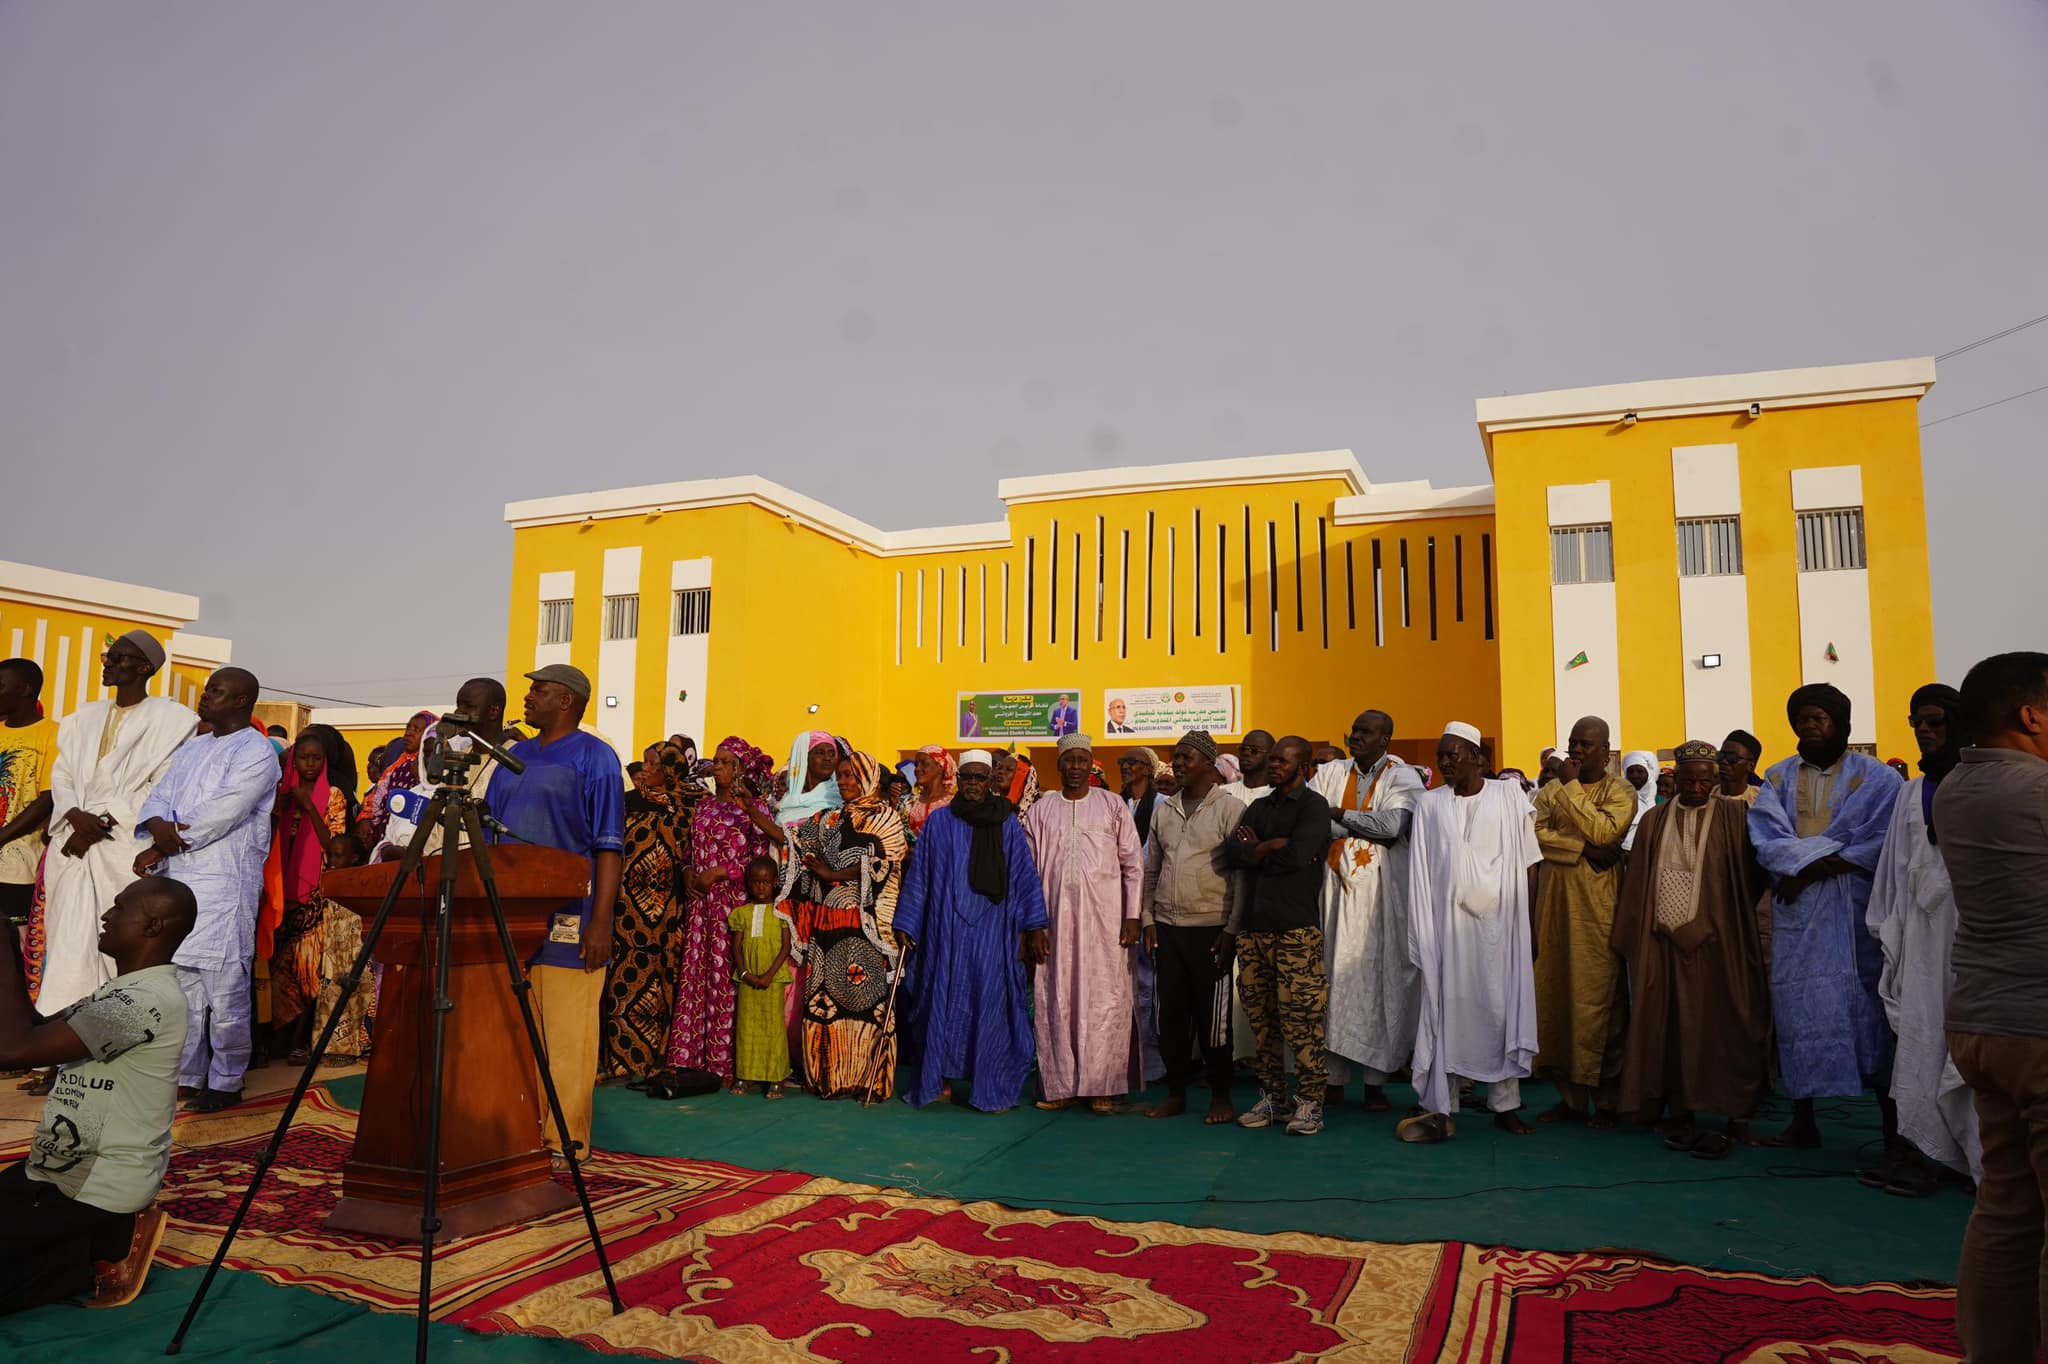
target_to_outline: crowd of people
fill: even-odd
[[[1946,1178],[1982,1181],[1965,1264],[1965,1313],[1986,1324],[2018,1295],[2014,1247],[2040,1249],[2042,1196],[2026,1160],[2035,1038],[2048,1035],[2048,916],[2039,916],[2048,657],[1987,659],[1958,690],[1930,683],[1909,699],[1919,776],[1853,750],[1850,700],[1825,682],[1799,687],[1786,702],[1798,749],[1769,766],[1752,734],[1621,752],[1601,717],[1582,718],[1531,779],[1493,765],[1476,726],[1448,723],[1428,767],[1395,757],[1391,716],[1365,708],[1338,746],[1251,729],[1229,753],[1198,729],[1170,749],[1122,748],[1111,776],[1091,738],[1070,726],[1055,741],[1048,791],[1028,750],[926,746],[899,767],[822,730],[796,734],[783,761],[735,735],[705,755],[683,734],[652,744],[628,767],[583,721],[589,678],[560,663],[527,673],[523,731],[505,723],[505,688],[489,678],[465,683],[455,704],[525,769],[486,764],[469,780],[511,837],[588,856],[592,893],[557,913],[528,971],[568,1137],[535,1114],[556,1153],[588,1147],[593,1088],[621,1082],[661,1099],[713,1089],[876,1101],[941,1102],[1113,1113],[1163,1079],[1147,1118],[1179,1117],[1200,1084],[1205,1122],[1316,1135],[1334,1104],[1392,1113],[1397,1080],[1416,1092],[1389,1128],[1404,1143],[1442,1143],[1474,1104],[1503,1132],[1527,1138],[1521,1082],[1552,1079],[1560,1096],[1539,1124],[1647,1128],[1672,1152],[1717,1161],[1748,1145],[1819,1146],[1818,1099],[1877,1092],[1885,1144],[1863,1181],[1895,1195],[1927,1196]],[[316,724],[288,744],[252,725],[256,678],[222,668],[192,710],[145,692],[163,647],[140,630],[109,645],[102,675],[112,694],[53,725],[40,718],[35,664],[0,661],[1,896],[14,923],[0,997],[0,1057],[51,1095],[29,1162],[0,1176],[0,1199],[83,1202],[72,1266],[105,1259],[109,1238],[151,1243],[147,1205],[167,1157],[170,1103],[213,1112],[238,1102],[255,1047],[304,1061],[361,943],[359,923],[320,895],[323,869],[397,856],[412,836],[438,725],[422,711],[397,741],[367,755],[365,793],[343,736]],[[91,1066],[176,1071],[158,1113],[113,1109],[81,1076]],[[330,1050],[354,1058],[375,1044],[374,989],[351,1003]],[[1774,1088],[1791,1100],[1791,1122],[1766,1138],[1751,1123]]]

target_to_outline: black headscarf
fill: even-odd
[[[1009,888],[1009,866],[1004,843],[1004,827],[1015,811],[1008,799],[992,794],[977,802],[970,802],[957,795],[946,808],[970,828],[971,836],[968,863],[968,882],[971,889],[993,903],[1000,904],[1006,899]]]
[[[1806,706],[1815,706],[1824,711],[1833,721],[1835,733],[1828,752],[1817,757],[1806,753],[1802,745],[1802,756],[1822,767],[1830,767],[1846,751],[1850,736],[1851,702],[1847,695],[1832,685],[1824,682],[1806,684],[1792,692],[1787,703],[1788,722],[1796,726],[1798,712]]]
[[[1940,748],[1921,755],[1918,765],[1927,778],[1922,787],[1923,814],[1930,844],[1937,843],[1932,797],[1941,780],[1958,764],[1962,748],[1970,741],[1966,731],[1961,697],[1958,691],[1943,684],[1933,683],[1921,687],[1913,693],[1909,709],[1915,716],[1923,706],[1932,705],[1942,710],[1946,723],[1946,743]]]

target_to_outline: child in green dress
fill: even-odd
[[[734,1080],[730,1091],[737,1096],[749,1093],[749,1081],[766,1084],[766,1099],[782,1099],[791,1064],[785,1022],[785,992],[790,981],[791,927],[785,911],[775,901],[780,877],[774,860],[762,855],[751,860],[745,874],[748,902],[733,908],[728,918],[737,994],[734,1027]]]

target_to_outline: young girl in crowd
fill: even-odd
[[[734,1028],[734,1076],[731,1092],[739,1096],[749,1092],[749,1081],[765,1084],[767,1099],[782,1099],[791,1064],[784,1012],[784,994],[790,981],[791,927],[785,911],[775,900],[780,876],[775,860],[766,856],[755,856],[745,868],[746,902],[735,907],[728,916],[734,979],[737,989]]]
[[[323,897],[320,901],[318,988],[312,1037],[319,1037],[340,998],[342,983],[363,946],[363,921],[353,912]],[[333,1064],[345,1064],[368,1056],[370,1048],[370,1023],[374,1016],[375,984],[366,973],[331,1041],[324,1060]],[[329,870],[362,865],[366,853],[357,834],[345,833],[332,837],[323,852],[323,865]]]

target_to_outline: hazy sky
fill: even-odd
[[[8,499],[0,557],[188,591],[266,684],[375,704],[447,698],[462,675],[502,669],[510,541],[506,499],[754,470],[887,528],[995,519],[997,477],[1082,467],[1352,447],[1373,479],[1484,480],[1472,400],[1504,392],[1940,353],[2048,310],[2048,4],[2027,0],[1682,5],[1029,3],[99,3],[0,3],[0,453]],[[2048,392],[1930,427],[1924,438],[1940,663],[1950,681],[1983,652],[2048,644],[2038,585]],[[1943,364],[1926,423],[2048,382],[2048,324]]]

